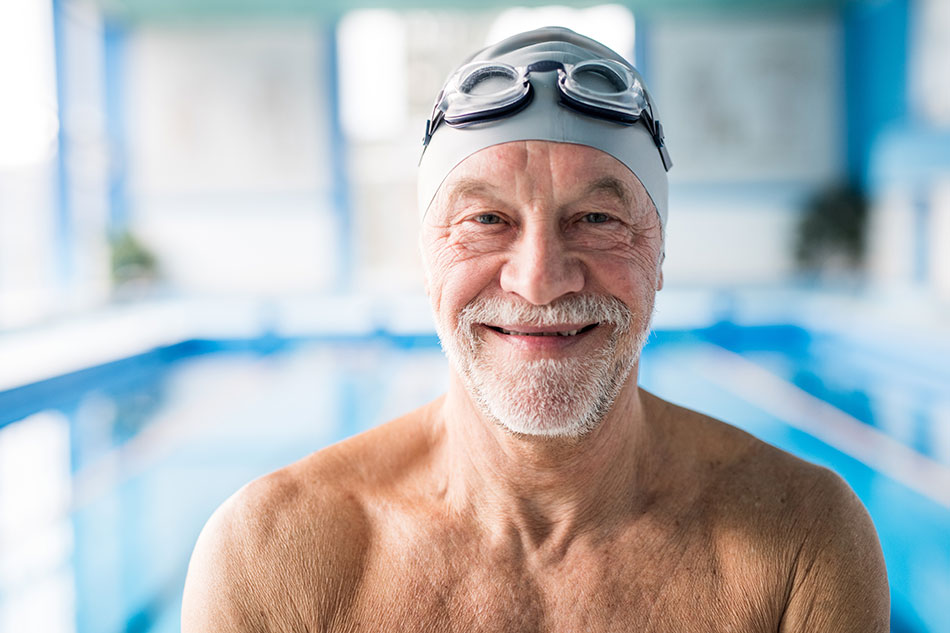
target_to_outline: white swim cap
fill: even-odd
[[[547,27],[513,36],[475,54],[454,72],[441,91],[427,127],[418,178],[419,215],[423,217],[441,185],[450,172],[467,157],[484,148],[511,141],[542,140],[584,145],[606,152],[627,166],[643,185],[654,204],[665,233],[670,161],[655,105],[638,72],[624,58],[598,42],[561,27]]]

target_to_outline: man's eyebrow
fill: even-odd
[[[587,189],[587,195],[599,193],[606,193],[614,196],[626,207],[630,207],[635,203],[637,199],[630,190],[628,186],[619,179],[612,176],[605,176],[593,182]]]
[[[641,199],[619,178],[612,176],[603,176],[590,184],[585,191],[585,197],[601,193],[605,193],[615,198],[626,208],[634,210]],[[496,190],[490,181],[474,178],[462,178],[452,184],[446,193],[445,199],[447,208],[451,208],[461,199],[468,197],[495,198]]]
[[[487,181],[471,178],[463,178],[453,184],[447,192],[446,200],[450,208],[453,205],[460,199],[469,196],[485,197],[493,195],[494,188]]]

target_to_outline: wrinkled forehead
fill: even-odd
[[[580,144],[538,140],[523,140],[504,143],[481,149],[461,161],[447,176],[439,189],[430,211],[434,222],[444,219],[451,207],[462,198],[471,197],[485,198],[514,204],[520,199],[537,199],[570,200],[584,196],[601,195],[612,196],[629,208],[632,215],[643,213],[656,215],[655,206],[639,179],[628,167],[611,155],[596,148]]]

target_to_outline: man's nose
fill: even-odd
[[[504,291],[515,293],[536,306],[547,304],[564,295],[582,290],[585,283],[584,266],[569,250],[555,227],[536,224],[525,228],[513,247],[501,271],[500,285]]]

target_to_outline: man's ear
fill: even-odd
[[[663,274],[662,265],[665,260],[665,249],[661,254],[657,268],[656,291],[662,290],[664,283],[664,279]]]

